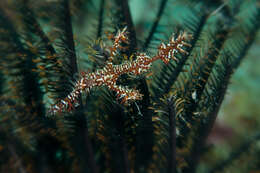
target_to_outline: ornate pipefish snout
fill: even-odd
[[[78,101],[81,93],[84,91],[89,93],[93,87],[106,86],[110,90],[115,92],[117,96],[117,99],[120,99],[122,104],[128,103],[132,100],[141,100],[143,95],[137,90],[128,88],[127,86],[121,86],[116,84],[117,81],[121,74],[126,74],[139,75],[147,72],[151,67],[153,62],[160,59],[167,65],[171,59],[178,61],[176,57],[176,53],[188,54],[182,47],[190,46],[186,41],[191,39],[193,37],[185,32],[179,34],[176,38],[172,34],[168,43],[161,43],[158,47],[157,55],[151,57],[144,53],[136,53],[136,59],[132,61],[126,61],[118,65],[114,65],[113,62],[114,57],[118,54],[118,50],[122,49],[121,43],[128,43],[127,30],[126,26],[122,31],[121,31],[120,29],[115,36],[111,37],[113,40],[113,45],[107,48],[110,52],[110,56],[104,67],[93,72],[89,73],[82,72],[80,78],[76,83],[72,91],[66,98],[62,99],[56,104],[49,109],[49,113],[54,114],[58,112],[69,112],[79,105]]]

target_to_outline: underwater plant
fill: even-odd
[[[207,139],[212,129],[227,90],[230,79],[250,48],[255,43],[260,21],[260,3],[256,0],[243,1],[239,0],[210,0],[173,0],[139,1],[135,7],[130,0],[43,0],[39,1],[25,0],[2,0],[0,4],[0,164],[0,172],[63,172],[119,173],[146,172],[190,173],[197,172],[201,157],[208,152]],[[220,162],[205,172],[216,172],[221,171],[244,153],[259,140],[259,134],[255,134],[231,154],[230,158]],[[137,16],[138,6],[147,9]]]

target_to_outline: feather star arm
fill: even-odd
[[[82,72],[79,80],[77,81],[73,90],[67,97],[61,100],[49,109],[49,113],[54,114],[64,112],[70,112],[79,105],[78,102],[80,95],[83,91],[89,92],[94,87],[107,86],[111,90],[115,92],[117,96],[117,99],[122,99],[121,103],[127,103],[131,100],[141,100],[143,95],[137,90],[133,89],[129,89],[128,87],[118,86],[116,83],[117,79],[123,74],[128,74],[139,75],[148,71],[151,67],[153,62],[160,59],[166,64],[172,59],[177,61],[176,55],[177,53],[188,54],[183,48],[185,46],[190,46],[186,41],[192,38],[192,36],[186,33],[181,33],[176,39],[173,34],[172,36],[167,44],[161,43],[158,48],[157,54],[153,57],[148,56],[146,53],[138,53],[134,61],[126,61],[119,65],[115,65],[112,63],[113,57],[117,54],[117,49],[121,48],[120,44],[123,42],[126,43],[128,42],[127,37],[127,32],[125,27],[122,31],[119,30],[114,38],[114,42],[112,46],[107,49],[110,50],[110,56],[104,68],[96,70],[95,72],[87,73]]]

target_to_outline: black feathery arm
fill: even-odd
[[[168,0],[161,0],[158,12],[154,21],[151,29],[148,36],[145,40],[145,43],[143,44],[143,48],[141,49],[146,50],[149,46],[149,45],[151,42],[153,36],[156,31],[157,28],[159,23],[164,11]]]

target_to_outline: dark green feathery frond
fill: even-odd
[[[76,52],[74,34],[73,30],[73,26],[70,5],[70,1],[64,0],[59,1],[46,3],[46,5],[51,5],[57,10],[56,12],[52,11],[48,11],[48,14],[45,16],[52,22],[47,22],[46,25],[52,30],[51,32],[53,36],[51,38],[53,47],[55,48],[56,52],[54,56],[52,55],[47,56],[48,59],[52,59],[58,61],[54,63],[56,67],[54,67],[60,75],[56,79],[57,82],[49,82],[50,88],[61,95],[55,96],[61,98],[66,96],[71,90],[73,86],[76,79],[75,75],[76,76],[78,72],[78,64],[77,66],[78,58]],[[51,86],[56,84],[56,87]]]
[[[2,60],[4,72],[5,70],[11,79],[10,81],[14,87],[13,94],[19,94],[16,96],[23,98],[23,102],[28,105],[34,106],[33,111],[38,112],[39,115],[43,115],[42,98],[43,93],[40,88],[39,82],[39,74],[33,71],[35,68],[35,63],[33,62],[36,58],[37,55],[30,49],[30,43],[25,41],[26,46],[21,42],[25,40],[17,33],[17,31],[3,12],[2,12],[1,28],[6,32],[4,38],[2,38],[2,41],[5,45],[8,51],[12,50],[12,53],[9,53],[4,50],[2,51],[4,59]],[[12,57],[13,61],[7,60]]]
[[[105,5],[105,0],[101,0],[99,8],[99,13],[98,22],[97,37],[98,38],[100,38],[102,35],[103,31],[103,27],[104,23],[103,24],[104,20],[104,13],[105,7],[104,9]]]
[[[190,53],[187,55],[181,56],[176,63],[171,63],[163,68],[159,75],[156,76],[154,80],[154,84],[152,87],[153,93],[155,94],[154,97],[155,99],[158,98],[162,97],[163,94],[169,93],[169,92],[173,85],[176,81],[179,75],[183,70],[183,68],[186,64],[186,62],[190,55]],[[187,48],[186,52],[192,52],[192,51],[195,46],[196,42],[197,42],[202,31],[202,29],[207,19],[207,14],[202,14],[202,15],[195,11],[189,16],[189,22],[187,19],[184,26],[190,29],[190,33],[191,33],[193,37],[190,43],[191,47]]]
[[[40,83],[44,88],[46,93],[52,93],[52,95],[60,95],[57,93],[64,93],[60,86],[64,84],[62,79],[65,73],[65,71],[62,66],[61,61],[61,57],[58,57],[55,49],[52,42],[43,30],[39,22],[36,20],[34,11],[30,8],[27,0],[22,0],[17,2],[19,5],[19,13],[22,19],[24,25],[22,33],[29,33],[29,35],[24,35],[24,39],[29,42],[32,42],[31,49],[35,51],[36,56],[34,62],[36,66],[35,70],[40,74],[41,79]]]
[[[88,129],[85,115],[80,111],[82,111],[81,98],[80,101],[80,106],[78,112],[76,112],[75,117],[71,117],[70,116],[69,121],[73,121],[75,124],[75,134],[71,140],[76,153],[85,153],[81,155],[80,161],[80,165],[82,165],[81,170],[85,170],[89,167],[92,172],[97,172],[98,170],[94,157],[92,153],[93,151],[91,141],[89,140],[88,133]],[[74,36],[73,31],[72,25],[72,21],[70,9],[70,4],[68,0],[62,0],[60,3],[61,12],[59,17],[58,26],[62,35],[61,36],[62,49],[62,53],[63,57],[67,59],[67,62],[70,68],[70,77],[73,81],[73,77],[78,71],[77,63],[78,61],[75,46]],[[78,147],[79,145],[84,147],[80,149]],[[84,137],[83,139],[81,138]]]
[[[5,35],[8,42],[13,46],[9,50],[13,49],[13,54],[9,53],[3,61],[5,65],[4,70],[9,72],[7,73],[8,81],[12,81],[13,89],[4,96],[8,98],[8,100],[4,101],[4,105],[1,109],[5,107],[6,112],[1,112],[1,116],[4,116],[8,120],[0,122],[2,125],[6,125],[11,129],[6,133],[12,135],[17,135],[21,141],[25,140],[24,145],[32,151],[25,151],[28,157],[34,158],[31,164],[39,164],[42,160],[34,156],[39,152],[42,156],[42,158],[51,159],[55,153],[48,155],[42,152],[40,148],[38,148],[38,144],[46,145],[56,140],[53,139],[50,141],[41,141],[39,140],[42,136],[47,135],[56,138],[55,122],[47,120],[44,113],[43,100],[40,82],[41,76],[36,70],[37,63],[36,59],[40,56],[37,48],[34,52],[34,39],[28,40],[31,38],[35,38],[33,34],[35,34],[32,28],[27,27],[29,31],[23,32],[19,30],[22,34],[22,36],[16,31],[4,13],[0,16],[3,18],[1,27],[8,27],[8,31],[10,34]],[[26,26],[31,25],[25,22],[32,16],[28,15],[24,21]],[[25,99],[20,101],[14,98],[17,92],[17,96]],[[53,146],[53,151],[62,146]],[[14,62],[9,62],[14,55]],[[64,146],[66,142],[60,139]],[[43,168],[34,168],[38,171]],[[26,46],[22,45],[27,42]],[[13,136],[9,138],[12,140]],[[11,97],[8,97],[9,93]],[[7,118],[6,115],[10,115]],[[30,163],[26,163],[27,166]],[[38,152],[33,151],[34,149]]]
[[[196,135],[197,143],[195,139],[195,141],[193,150],[191,155],[193,160],[201,154],[197,153],[201,151],[204,143],[212,127],[217,115],[218,111],[223,100],[225,95],[230,78],[233,72],[244,57],[255,34],[258,29],[258,25],[256,21],[259,17],[259,8],[255,8],[258,10],[252,10],[252,17],[255,25],[251,29],[251,35],[244,35],[239,34],[234,30],[232,30],[234,34],[230,33],[231,37],[227,39],[224,49],[229,50],[229,46],[234,45],[239,45],[235,47],[238,50],[231,50],[237,55],[233,55],[229,53],[224,53],[224,56],[219,56],[222,57],[220,65],[216,65],[216,72],[212,72],[211,76],[208,76],[209,80],[208,84],[205,85],[206,89],[201,93],[203,98],[198,108],[196,108],[198,112],[202,112],[203,116],[203,109],[207,104],[206,116],[205,114],[202,118],[205,123],[200,123],[199,134],[201,135],[197,136]],[[240,38],[236,41],[235,37]],[[249,20],[253,20],[250,17]],[[245,26],[247,25],[239,25],[241,26]],[[249,27],[247,31],[250,31]],[[200,106],[201,103],[204,106]],[[248,38],[252,38],[248,40]]]
[[[126,26],[129,33],[129,41],[128,50],[126,53],[128,57],[129,57],[136,52],[137,47],[136,34],[135,28],[133,24],[132,18],[127,0],[115,0],[115,21],[114,20],[116,28],[117,29],[122,29]]]
[[[76,73],[78,72],[77,62],[77,58],[76,54],[74,37],[73,33],[72,22],[71,16],[70,5],[68,0],[63,0],[60,2],[61,14],[63,14],[59,16],[59,21],[58,25],[62,35],[61,40],[64,47],[63,52],[64,50],[63,55],[68,58],[68,62],[70,66],[70,72],[72,76]]]
[[[155,114],[153,117],[153,122],[156,142],[153,148],[154,153],[153,156],[153,164],[158,164],[159,171],[166,172],[177,172],[177,167],[182,161],[183,157],[177,149],[177,140],[179,140],[179,137],[182,136],[180,129],[182,125],[180,119],[182,119],[182,115],[184,111],[185,100],[179,97],[176,90],[172,95],[166,95],[157,102],[153,107]]]
[[[142,100],[131,105],[128,109],[129,115],[135,117],[136,121],[138,125],[136,134],[134,135],[136,139],[136,153],[136,163],[135,165],[137,170],[142,166],[148,163],[149,158],[150,160],[150,155],[149,155],[152,151],[152,134],[153,136],[152,129],[152,115],[148,107],[150,103],[150,97],[148,87],[145,79],[142,77],[137,80],[135,87],[144,95]],[[129,44],[125,46],[127,46],[127,52],[123,51],[122,53],[127,55],[128,58],[136,53],[137,49],[137,45],[135,29],[133,23],[128,3],[127,1],[122,1],[122,3],[118,1],[114,1],[116,2],[115,7],[115,11],[114,13],[115,17],[114,21],[117,28],[123,28],[123,26],[127,26],[128,33],[129,39]],[[147,155],[142,154],[145,152]],[[129,118],[128,122],[130,121],[130,117]]]
[[[156,17],[154,21],[151,29],[146,39],[145,40],[144,45],[143,43],[143,48],[141,48],[145,51],[148,48],[154,34],[155,33],[158,26],[160,20],[162,16],[166,6],[167,2],[167,0],[161,0],[158,12],[157,13]]]
[[[105,150],[102,154],[101,158],[107,159],[99,165],[101,170],[107,169],[107,164],[112,166],[108,169],[112,172],[130,172],[128,156],[128,151],[129,149],[127,145],[129,141],[126,139],[136,140],[131,130],[131,128],[127,128],[126,124],[131,124],[131,119],[126,110],[121,106],[123,105],[118,104],[115,98],[114,93],[110,93],[104,90],[101,94],[100,100],[98,101],[99,107],[102,107],[102,109],[95,110],[100,114],[105,117],[98,121],[103,124],[105,129],[111,129],[107,131],[105,130],[98,131],[98,136],[104,140],[99,141],[101,146],[103,146]],[[120,3],[113,3],[112,7],[108,6],[109,8],[113,8],[117,9],[111,12],[114,17],[114,31],[117,31],[118,28],[122,30],[124,26],[127,26],[129,30],[134,29],[132,22],[132,20],[127,1]],[[133,32],[130,38],[132,38],[127,46],[126,52],[122,51],[122,54],[128,55],[129,58],[134,52],[135,54],[136,46],[135,36]],[[101,48],[98,53],[102,56],[102,53],[104,56],[104,60],[106,60],[106,52]],[[123,77],[121,82],[125,84],[125,80]],[[121,159],[114,160],[113,157],[117,157]],[[123,60],[120,56],[119,62]],[[105,10],[104,8],[99,10]],[[100,22],[98,26],[100,28]],[[122,12],[122,8],[124,9]]]
[[[70,12],[69,1],[62,1],[60,9],[64,15],[59,16],[59,21],[56,26],[59,27],[60,39],[61,43],[57,46],[58,50],[55,55],[50,55],[56,57],[61,57],[60,62],[70,68],[66,69],[68,74],[64,73],[64,75],[56,79],[66,79],[68,84],[74,80],[74,74],[78,73],[77,61],[74,38],[73,39],[72,21]],[[90,155],[92,151],[92,147],[89,140],[88,141],[86,122],[84,114],[80,113],[80,109],[78,115],[79,116],[66,118],[59,124],[67,128],[73,128],[75,135],[69,139],[73,148],[76,153],[80,153],[85,152],[84,156]],[[92,172],[97,171],[96,165],[93,157],[88,157],[88,159],[84,158],[79,159],[84,162],[79,164],[85,165],[86,170],[86,165],[89,165]],[[62,87],[63,91],[61,93],[65,94],[64,89],[68,90],[72,87],[64,88],[64,85],[67,86],[64,80],[60,80],[64,83]],[[86,146],[82,148],[84,149],[78,150],[77,148],[78,145]],[[34,22],[34,25],[37,26],[37,21],[33,20],[29,22]],[[78,140],[84,136],[87,138],[84,140]],[[34,32],[35,27],[32,27],[31,31]],[[60,68],[61,72],[65,69]],[[44,55],[48,58],[48,55]],[[30,17],[33,18],[32,14]],[[59,83],[54,83],[57,84]]]

